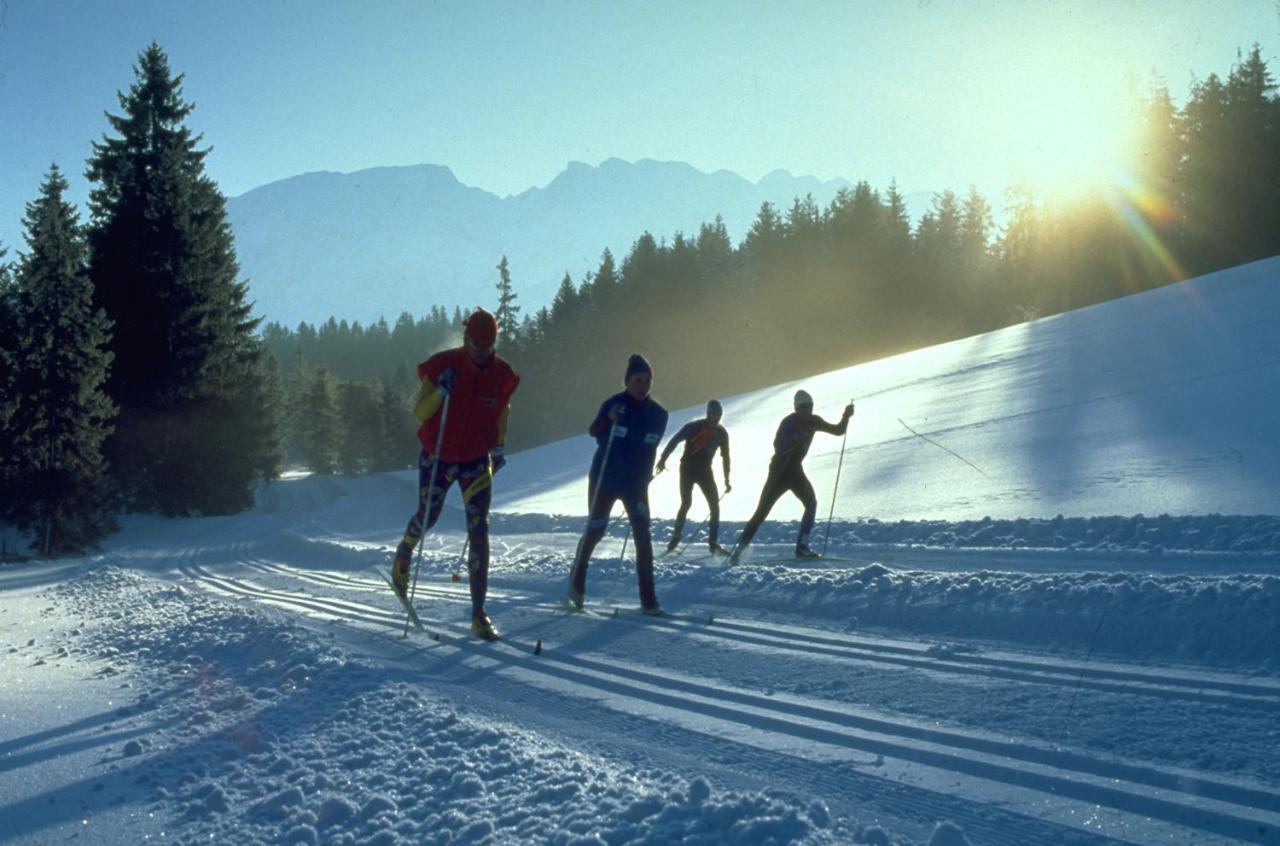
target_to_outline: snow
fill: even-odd
[[[413,507],[416,478],[409,472],[349,479],[293,476],[259,492],[257,508],[233,517],[182,519],[132,515],[98,553],[77,560],[0,567],[0,842],[405,844],[412,843],[778,843],[955,844],[1280,843],[1280,546],[1276,312],[1280,309],[1279,258],[1054,318],[725,400],[737,489],[723,501],[729,541],[754,506],[776,424],[802,385],[831,419],[850,395],[859,400],[842,465],[839,437],[818,436],[806,464],[821,503],[818,537],[830,560],[787,561],[800,509],[784,498],[743,565],[729,569],[694,542],[657,562],[657,592],[670,617],[640,616],[631,550],[622,558],[622,521],[601,545],[588,578],[588,615],[558,608],[583,518],[591,442],[585,436],[514,455],[496,481],[489,611],[506,636],[494,645],[467,636],[467,585],[450,581],[465,541],[456,493],[423,549],[416,605],[433,636],[403,633],[403,613],[370,565],[384,564]],[[674,472],[654,481],[655,545],[662,549],[676,505]],[[838,467],[841,475],[829,534],[825,522]],[[696,499],[687,534],[699,527],[706,505]],[[670,430],[701,412],[675,411]]]

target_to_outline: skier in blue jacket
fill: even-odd
[[[624,380],[626,389],[603,402],[588,431],[598,443],[590,468],[588,496],[589,516],[586,531],[578,546],[570,578],[568,601],[579,611],[583,606],[588,562],[595,547],[604,536],[613,506],[619,499],[623,502],[634,537],[641,609],[647,614],[656,615],[661,613],[654,587],[651,523],[648,499],[648,486],[652,478],[657,449],[666,429],[668,412],[650,396],[653,376],[652,368],[642,355],[634,354],[629,358]]]

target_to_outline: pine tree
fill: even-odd
[[[110,324],[104,313],[93,305],[84,237],[75,209],[62,199],[68,185],[55,165],[42,185],[39,198],[27,206],[24,222],[29,251],[21,256],[17,273],[17,334],[14,361],[14,395],[19,399],[8,425],[9,442],[14,449],[13,464],[24,493],[11,509],[15,523],[33,536],[33,546],[44,556],[80,551],[115,528],[105,494],[106,467],[101,449],[116,409],[102,390],[110,368]]]
[[[261,352],[245,284],[237,281],[238,267],[222,194],[203,169],[208,151],[183,123],[195,107],[181,98],[182,75],[172,76],[165,52],[153,42],[140,56],[129,93],[118,95],[123,115],[107,115],[116,136],[95,144],[86,175],[98,185],[91,193],[90,270],[97,302],[116,325],[111,348],[116,357],[108,390],[122,408],[115,437],[107,444],[114,474],[134,507],[172,513],[227,513],[252,504],[252,480],[264,475],[277,436],[271,429],[259,360]]]
[[[304,410],[300,413],[302,430],[302,446],[304,462],[314,474],[332,475],[337,465],[341,432],[336,389],[333,378],[326,368],[320,367],[302,394]]]
[[[382,393],[381,388],[376,381],[370,382],[344,381],[338,386],[338,413],[340,424],[337,455],[337,465],[342,474],[350,476],[370,472],[378,459],[381,424],[378,403]]]
[[[497,284],[498,296],[498,305],[495,315],[499,330],[499,335],[511,339],[517,337],[519,326],[519,317],[520,307],[514,304],[518,295],[513,292],[510,270],[507,258],[504,254],[497,268],[499,272],[499,280]]]
[[[13,284],[9,264],[6,260],[7,250],[0,244],[0,525],[12,521],[13,509],[19,498],[14,465],[16,454],[13,437],[9,425],[17,406],[17,399],[15,378],[18,310],[16,288]],[[0,536],[0,561],[9,554],[8,532]]]

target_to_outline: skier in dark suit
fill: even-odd
[[[692,486],[697,485],[707,500],[710,511],[708,543],[712,554],[729,554],[718,543],[719,515],[719,495],[712,467],[715,454],[720,449],[727,494],[731,489],[729,443],[727,431],[720,423],[723,412],[721,404],[715,399],[708,401],[705,418],[692,421],[681,428],[666,446],[657,465],[659,472],[665,470],[665,462],[677,445],[683,442],[685,446],[681,456],[679,481],[680,505],[667,549],[673,552],[679,545],[692,499]]]
[[[730,557],[729,564],[736,564],[777,500],[788,491],[796,495],[804,505],[804,512],[796,545],[796,557],[801,558],[820,558],[809,546],[809,536],[815,521],[817,500],[811,484],[804,471],[802,462],[808,451],[814,434],[819,431],[835,435],[844,435],[854,411],[853,402],[846,405],[839,424],[831,424],[813,413],[813,399],[805,390],[798,390],[794,398],[794,412],[781,421],[775,436],[774,453],[757,508],[745,527]]]
[[[624,379],[626,390],[610,397],[603,402],[588,431],[598,445],[591,464],[589,482],[589,515],[587,529],[578,546],[570,578],[568,601],[579,610],[583,607],[588,563],[593,550],[605,534],[612,508],[619,499],[623,502],[634,536],[640,603],[645,614],[657,615],[661,613],[654,586],[651,523],[648,499],[648,486],[652,478],[657,449],[666,428],[669,413],[649,396],[654,372],[643,355],[633,354],[629,359]]]

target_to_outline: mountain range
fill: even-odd
[[[549,304],[567,271],[576,285],[597,266],[606,247],[620,263],[642,232],[669,241],[677,231],[695,237],[701,224],[721,216],[735,245],[745,236],[764,201],[774,203],[784,214],[796,198],[810,194],[822,207],[851,182],[841,179],[822,180],[777,169],[756,183],[723,169],[709,174],[684,163],[609,159],[596,166],[573,162],[548,185],[505,197],[461,183],[448,167],[431,164],[367,169],[350,173],[314,172],[263,185],[227,201],[241,268],[258,314],[292,328],[300,321],[320,323],[332,316],[369,323],[383,316],[392,323],[403,310],[418,317],[434,306],[495,306],[498,261],[507,256],[518,304],[526,314]],[[932,195],[923,192],[906,196],[913,215],[926,208]]]

